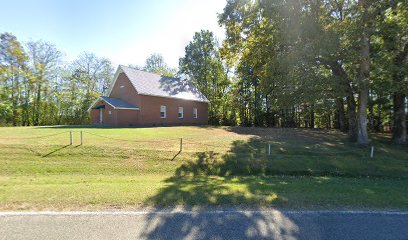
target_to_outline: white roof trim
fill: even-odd
[[[118,107],[113,109],[124,110],[139,110],[139,108],[128,108]]]
[[[202,100],[198,100],[186,99],[177,97],[167,96],[157,95],[151,94],[137,93],[140,95],[148,96],[159,97],[166,98],[175,99],[188,101],[201,102],[205,103],[209,103],[209,101]]]
[[[121,68],[121,66],[119,65],[116,71],[112,80],[112,82],[109,88],[109,92],[108,90],[107,95],[109,97],[113,88],[120,73],[124,72],[123,71]]]
[[[98,101],[102,100],[113,108],[115,109],[115,107],[111,104],[103,99],[101,95],[100,97],[97,98],[88,109],[87,111],[89,112],[92,108]]]
[[[166,98],[183,100],[190,101],[199,102],[210,103],[210,101],[208,100],[195,100],[180,98],[179,97],[165,96],[160,95],[148,94],[139,93],[135,86],[134,85],[130,80],[129,76],[127,76],[125,71],[123,71],[122,66],[123,65],[119,65],[114,75],[113,80],[110,86],[109,90],[107,94],[107,97],[110,97],[111,93],[119,75],[123,72],[131,83],[130,85],[133,87],[137,94],[142,95],[148,96],[161,97]]]
[[[131,110],[139,110],[139,108],[138,107],[134,108],[117,107],[114,106],[107,101],[102,98],[102,96],[101,96],[97,98],[88,109],[87,111],[89,112],[96,103],[101,100],[108,104],[109,105],[114,109],[118,109],[121,110],[119,109],[126,110],[124,109]]]
[[[115,84],[117,80],[119,75],[122,73],[124,73],[130,82],[130,84],[134,89],[136,92],[137,94],[138,92],[133,83],[131,83],[130,79],[123,70],[122,67],[122,65],[119,65],[116,72],[115,71],[115,75],[114,75],[112,83],[107,94],[108,97],[110,97],[112,91]]]
[[[115,109],[115,107],[107,101],[101,97],[99,98],[102,100],[113,108]]]
[[[89,112],[95,104],[99,101],[100,101],[101,97],[98,97],[90,106],[87,111]]]

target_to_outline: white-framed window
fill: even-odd
[[[160,118],[166,118],[166,106],[162,106],[164,105],[160,106]]]
[[[111,113],[113,112],[109,111],[109,115],[113,114]]]
[[[183,118],[184,116],[184,111],[183,107],[179,107],[178,110],[178,118]]]
[[[198,116],[197,112],[198,114],[197,109],[197,108],[193,108],[193,118],[197,118]]]

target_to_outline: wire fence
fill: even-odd
[[[200,171],[210,174],[217,174],[230,172],[232,174],[297,174],[324,175],[377,176],[406,176],[404,165],[395,161],[404,161],[404,159],[395,159],[392,164],[403,167],[397,168],[388,166],[386,170],[377,163],[384,164],[382,158],[390,154],[379,145],[378,149],[373,146],[360,147],[356,145],[327,143],[323,142],[311,143],[294,142],[283,138],[278,139],[264,138],[237,138],[225,139],[215,136],[204,136],[200,139],[196,137],[175,138],[169,138],[158,136],[149,136],[121,135],[117,132],[90,131],[79,130],[66,130],[45,135],[25,136],[9,136],[0,138],[0,157],[9,154],[9,159],[20,159],[30,154],[35,160],[41,156],[45,162],[54,156],[60,156],[60,159],[69,161],[79,156],[84,157],[88,160],[100,159],[108,164],[113,160],[123,159],[130,162],[135,166],[149,165],[154,161],[155,167],[150,166],[149,171],[156,171],[163,164],[165,170],[176,166],[182,171],[189,173]],[[371,159],[380,161],[366,161]]]
[[[185,152],[195,153],[202,152],[212,152],[220,154],[229,154],[254,155],[268,158],[281,157],[303,157],[306,155],[310,157],[335,156],[343,156],[349,154],[363,155],[374,159],[374,146],[364,147],[357,147],[353,149],[343,149],[339,150],[335,148],[327,149],[319,149],[313,150],[306,148],[300,148],[296,146],[283,146],[278,143],[274,143],[269,139],[258,139],[249,143],[244,140],[226,141],[213,141],[207,140],[199,141],[187,138],[169,138],[147,139],[140,139],[119,138],[115,136],[110,136],[88,131],[70,130],[60,132],[51,134],[25,137],[10,137],[0,138],[0,148],[12,148],[12,145],[17,145],[22,144],[35,146],[36,144],[47,145],[104,146],[108,146],[132,148],[138,150],[167,151],[180,153]],[[101,143],[100,139],[107,140]],[[55,139],[56,136],[60,136],[59,139]],[[62,137],[63,133],[67,135]]]
[[[10,137],[0,138],[0,140],[22,140],[39,139],[53,137],[55,136],[62,135],[62,134],[70,132],[71,131],[63,131],[65,132],[53,133],[55,134],[42,135],[26,137]]]
[[[123,139],[107,136],[94,133],[86,131],[83,131],[83,133],[89,134],[93,136],[96,136],[102,138],[118,141],[128,142],[137,143],[162,143],[168,141],[173,141],[176,139],[170,139],[152,140],[139,140],[127,139]]]

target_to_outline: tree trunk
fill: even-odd
[[[315,117],[314,110],[314,106],[312,103],[310,110],[310,128],[315,128]]]
[[[406,138],[407,134],[406,123],[405,102],[406,95],[402,93],[397,92],[393,94],[393,132],[392,139],[395,144],[402,144],[406,143]]]
[[[403,81],[406,76],[404,75],[403,71],[395,71],[393,74],[393,81],[394,85],[399,91],[394,92],[393,97],[393,130],[392,128],[393,136],[392,141],[397,144],[402,144],[406,143],[407,134],[406,123],[405,101],[406,95],[401,91],[399,87],[400,87]],[[394,62],[394,66],[399,67],[396,69],[402,69],[404,63],[407,59],[408,53],[408,43],[406,43],[403,48],[401,52],[395,57]]]
[[[371,101],[370,100],[368,105],[369,117],[369,129],[375,129],[375,120],[374,107],[374,103]],[[371,98],[370,94],[369,93],[369,98]]]
[[[351,96],[348,96],[347,98],[347,102],[348,122],[349,127],[348,132],[348,137],[350,141],[355,142],[357,141],[358,132],[357,123],[356,107],[356,103],[353,95],[351,93]]]
[[[41,103],[41,84],[39,84],[38,87],[37,91],[36,102],[35,117],[33,123],[34,121],[34,126],[38,126],[39,124],[39,120],[41,104],[40,101]]]
[[[381,105],[382,104],[378,105],[378,110],[377,117],[375,123],[375,131],[380,132],[383,130],[382,127],[382,114]]]
[[[358,112],[357,116],[358,136],[358,143],[364,145],[368,144],[367,118],[368,92],[369,94],[369,81],[370,59],[370,44],[367,24],[369,20],[368,11],[369,3],[365,0],[360,0],[363,9],[362,12],[362,24],[361,37],[360,62],[360,66],[359,73],[357,78],[358,88]]]
[[[357,141],[358,132],[357,123],[356,107],[357,105],[354,96],[354,91],[351,85],[351,81],[343,67],[339,62],[335,61],[328,61],[327,64],[329,65],[334,76],[336,76],[339,78],[340,82],[339,86],[343,87],[346,97],[347,105],[348,127],[348,137],[350,141],[355,142]]]
[[[333,128],[332,127],[331,122],[332,120],[331,115],[331,111],[330,113],[329,111],[328,116],[326,127],[329,129]]]
[[[367,108],[368,96],[368,92],[366,87],[362,87],[359,91],[359,95],[358,102],[359,102],[358,109],[358,114],[357,118],[358,122],[357,121],[358,131],[358,143],[364,145],[368,144],[368,140],[367,121]]]
[[[345,111],[344,106],[344,102],[343,98],[337,98],[336,100],[337,122],[337,126],[340,131],[344,132],[347,130],[345,122],[346,122]]]
[[[266,95],[265,96],[266,115],[266,127],[270,127],[270,108],[268,100],[268,96]]]
[[[16,79],[15,78],[15,74],[13,70],[12,69],[12,73],[11,80],[12,78],[11,84],[12,87],[11,90],[12,110],[12,114],[13,114],[12,118],[12,122],[13,126],[17,126],[17,106],[16,95],[15,91],[16,91],[15,83]]]

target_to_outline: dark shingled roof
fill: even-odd
[[[131,104],[119,98],[111,98],[103,96],[99,97],[114,108],[117,109],[138,109],[138,107]]]
[[[124,66],[120,65],[119,67],[125,74],[129,79],[136,90],[139,94],[163,97],[167,97],[190,100],[204,102],[209,102],[208,100],[190,81],[167,77],[154,73],[147,72]]]

